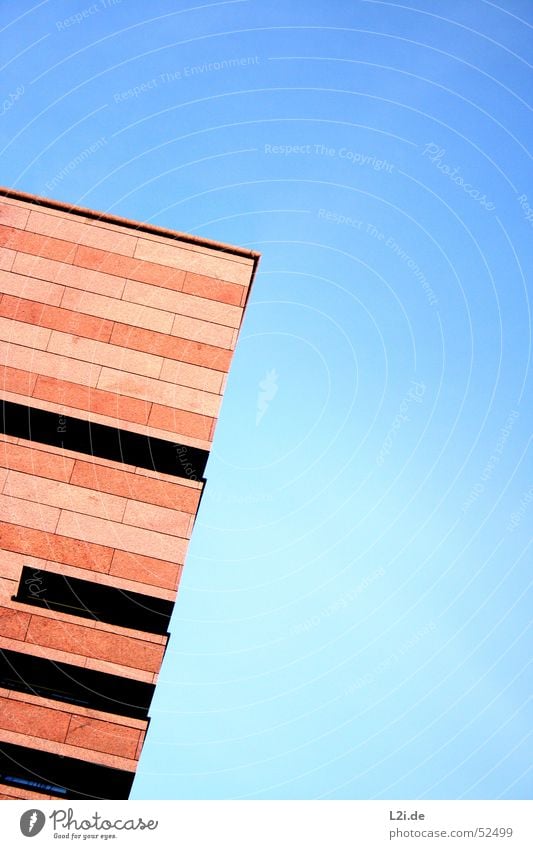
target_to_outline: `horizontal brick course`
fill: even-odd
[[[187,272],[182,291],[193,295],[237,306],[244,306],[247,290],[244,286],[227,282],[203,275],[190,272]]]
[[[13,341],[0,341],[0,356],[6,365],[60,380],[69,380],[90,387],[96,387],[101,369],[100,365],[65,357],[45,351],[40,350],[35,346],[31,347],[26,331],[21,331],[20,336],[21,344],[17,344]],[[4,320],[0,318],[0,336],[2,333],[1,324]],[[20,325],[21,329],[31,325]],[[13,339],[19,335],[14,332]],[[51,332],[47,330],[43,333],[49,334]],[[41,327],[34,330],[40,331]]]
[[[95,571],[108,572],[114,551],[111,547],[104,545],[57,534],[49,533],[29,528],[21,528],[14,524],[4,521],[0,523],[0,546],[10,551],[47,560],[61,562],[87,569],[88,562]]]
[[[77,746],[73,746],[66,743],[54,741],[14,731],[5,730],[0,733],[1,740],[15,744],[48,751],[60,755],[75,758],[134,772],[137,765],[136,761],[93,750],[87,750]]]
[[[160,438],[169,441],[184,443],[205,450],[210,450],[211,445],[209,437],[201,438],[194,435],[196,431],[200,430],[212,433],[212,428],[206,426],[215,420],[192,413],[177,411],[176,423],[182,420],[185,425],[190,425],[189,430],[168,429],[160,428],[155,425],[138,423],[133,423],[124,418],[119,419],[116,414],[112,416],[100,414],[91,409],[90,414],[90,422],[99,423],[116,428],[117,426],[130,431]],[[31,407],[65,415],[80,418],[80,408],[71,407],[63,402],[53,402],[39,398],[34,394]],[[28,405],[28,396],[20,394],[4,391],[4,400],[24,405]],[[152,404],[151,411],[158,410],[166,411],[170,409]],[[125,402],[132,399],[137,403],[150,403],[148,402],[140,402],[136,399],[124,398]],[[198,423],[205,419],[202,426]],[[58,411],[58,403],[62,405]],[[115,396],[118,400],[121,396]]]
[[[14,261],[16,256],[16,252],[5,248],[0,248],[0,270],[5,270],[9,271],[12,269]]]
[[[179,410],[171,407],[153,404],[149,416],[148,425],[160,430],[185,435],[185,439],[189,444],[193,444],[188,437],[196,437],[201,440],[209,441],[211,437],[214,420],[212,417],[203,416],[196,413]]]
[[[3,495],[30,500],[38,504],[53,506],[62,509],[67,509],[120,522],[123,518],[127,502],[124,498],[65,483],[10,470],[3,488]]]
[[[71,242],[32,233],[0,225],[0,246],[26,253],[60,261],[72,263],[77,249],[76,245]]]
[[[187,540],[139,528],[135,528],[108,521],[63,510],[60,516],[57,526],[57,533],[62,535],[92,543],[99,543],[104,540],[116,548],[133,553],[155,556],[168,561],[183,564]]]
[[[128,758],[135,759],[138,746],[141,738],[140,730],[125,727],[115,723],[75,716],[71,718],[65,742],[84,748],[105,752]]]
[[[173,313],[131,303],[88,292],[82,292],[77,290],[66,288],[62,299],[61,306],[87,314],[97,316],[163,333],[169,333],[173,323]]]
[[[182,566],[151,557],[128,553],[117,549],[114,553],[109,573],[110,575],[134,580],[148,584],[152,584],[170,589],[177,589],[182,571]]]
[[[107,468],[88,462],[78,461],[74,463],[71,482],[80,486],[85,486],[144,502],[183,511],[192,514],[196,513],[200,497],[200,492],[177,483],[173,484],[115,469]]]
[[[182,287],[185,276],[185,271],[169,268],[160,264],[130,258],[102,250],[80,247],[76,253],[74,261],[76,265],[84,268],[96,270],[123,278],[137,280],[141,282],[150,283],[179,291]]]
[[[87,332],[83,333],[77,330],[77,334],[52,332],[48,343],[47,350],[61,355],[122,369],[123,371],[154,378],[159,378],[163,363],[163,358],[117,346],[108,344],[109,338],[105,341],[97,341],[98,337]],[[83,326],[87,320],[101,322],[104,320],[73,313]],[[92,336],[91,340],[79,336]]]
[[[81,316],[76,312],[5,294],[0,303],[0,316],[28,323],[58,331],[62,331],[66,334],[76,333],[76,337],[87,337],[97,340],[101,340],[101,344],[109,341],[114,323],[105,319],[85,315]]]
[[[61,481],[68,481],[74,467],[74,460],[54,455],[43,449],[32,448],[27,445],[16,445],[6,441],[4,436],[0,434],[0,466],[9,468],[16,471],[29,473],[46,478],[50,478]]]
[[[4,203],[0,203],[0,224],[6,226],[22,229],[25,227],[30,214],[28,210],[14,205]]]
[[[62,650],[81,653],[85,656],[116,663],[128,667],[134,667],[154,672],[159,668],[163,654],[163,648],[159,645],[82,626],[34,615],[30,619],[25,642]]]
[[[123,522],[140,528],[144,528],[179,537],[189,538],[192,528],[192,517],[188,514],[175,510],[135,501],[128,501],[124,514]]]
[[[97,385],[99,389],[154,402],[164,406],[168,406],[213,417],[218,413],[220,402],[220,396],[197,389],[180,386],[176,384],[132,374],[106,367],[102,367]]]
[[[158,243],[140,235],[135,252],[136,258],[191,272],[204,274],[230,282],[248,284],[253,264],[251,259],[228,254],[218,254],[207,248],[185,245]]]
[[[31,395],[37,379],[36,374],[26,370],[4,365],[0,367],[0,387],[6,392],[16,392],[23,393],[27,395]]]
[[[54,305],[59,305],[65,291],[64,286],[51,282],[41,280],[22,274],[4,271],[0,271],[0,292],[45,304]],[[21,254],[17,254],[15,259],[14,266],[15,266]]]
[[[30,620],[30,615],[10,607],[1,606],[0,609],[0,636],[6,638],[11,638],[17,640],[25,640]]]
[[[241,308],[181,292],[174,292],[157,286],[141,283],[137,281],[127,281],[122,297],[125,300],[148,305],[156,308],[169,310],[178,314],[233,327],[239,327],[242,314]]]
[[[59,380],[52,377],[44,377],[38,376],[32,393],[33,397],[51,402],[62,408],[66,406],[74,411],[79,417],[79,411],[91,411],[91,421],[97,421],[95,413],[110,418],[114,426],[120,426],[121,421],[132,423],[143,424],[147,423],[151,407],[150,403],[142,400],[122,396],[116,393],[97,389],[92,386],[84,386],[64,380]]]
[[[0,495],[0,514],[11,523],[22,526],[24,528],[30,528],[47,532],[54,532],[59,518],[59,510],[24,499],[14,498],[4,495]]]
[[[0,736],[3,729],[9,730],[57,741],[64,741],[66,737],[71,718],[68,714],[55,710],[6,698],[0,696]]]

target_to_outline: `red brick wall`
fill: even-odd
[[[46,205],[28,196],[0,192],[0,342],[2,397],[8,401],[209,450],[224,387],[257,257],[247,252],[111,218],[99,218],[88,211],[70,211],[58,204]],[[203,483],[0,434],[0,647],[148,682],[156,682],[167,637],[13,602],[23,564],[172,601],[175,597],[201,493]],[[0,688],[0,741],[36,748],[134,771],[147,725],[146,721],[117,716]],[[46,794],[0,784],[0,798],[46,798]]]

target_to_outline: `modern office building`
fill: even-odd
[[[147,728],[149,707],[169,636],[169,621],[204,484],[204,474],[230,364],[259,255],[254,252],[0,188],[0,324],[2,411],[0,442],[0,799],[45,799],[128,798]]]

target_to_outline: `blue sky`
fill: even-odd
[[[256,249],[263,256],[237,349],[208,470],[208,483],[187,561],[133,798],[192,798],[520,799],[531,798],[530,581],[532,513],[530,322],[528,275],[532,263],[531,70],[533,8],[531,2],[362,2],[169,2],[20,2],[0,7],[4,43],[1,137],[4,185]]]

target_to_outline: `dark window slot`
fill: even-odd
[[[6,649],[0,651],[0,687],[7,689],[120,715],[145,720],[154,692],[154,685],[115,675],[101,672],[70,664],[52,661],[48,659]]]
[[[80,419],[30,407],[7,401],[3,401],[3,423],[2,432],[8,435],[115,461],[193,480],[203,481],[208,452],[204,450]]]
[[[144,594],[128,591],[86,580],[66,576],[50,571],[23,566],[17,594],[13,599],[18,602],[29,604],[123,627],[159,634],[166,634],[173,607],[173,602]]]
[[[8,785],[23,787],[67,799],[128,799],[133,781],[134,773],[44,751],[8,743],[0,742],[0,781]]]

